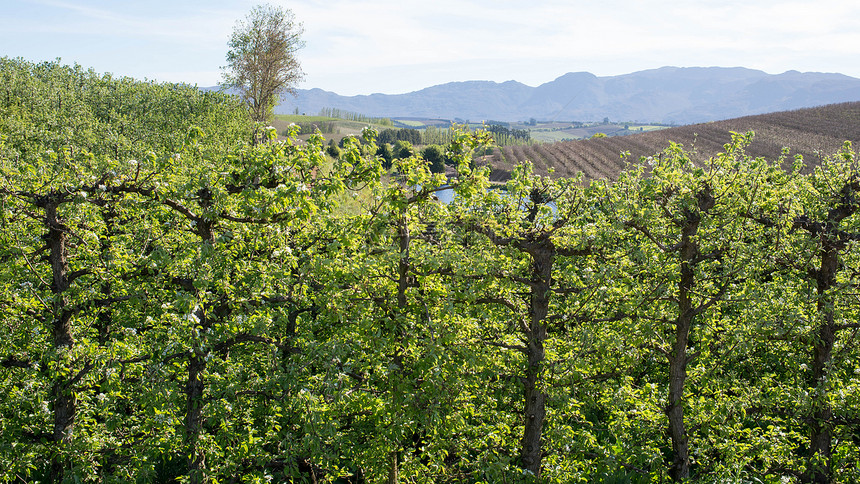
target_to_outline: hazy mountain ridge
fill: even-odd
[[[415,117],[480,120],[519,121],[531,119],[592,121],[607,118],[616,121],[630,121],[687,124],[860,100],[860,79],[839,74],[787,72],[773,75],[761,71],[743,68],[699,67],[688,68],[665,67],[623,75],[601,77],[585,72],[569,73],[535,88],[518,82],[469,81],[447,83],[404,94],[380,94],[345,96],[319,89],[298,90],[296,97],[286,96],[275,113],[292,113],[297,107],[301,113],[315,114],[328,106],[371,116],[394,117]]]

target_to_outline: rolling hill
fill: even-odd
[[[762,156],[775,161],[786,147],[791,155],[801,154],[809,167],[838,151],[845,141],[851,141],[855,146],[860,144],[860,102],[849,102],[810,108],[777,112],[705,123],[695,124],[632,135],[523,146],[510,146],[495,149],[493,155],[481,159],[493,167],[492,179],[503,180],[509,176],[511,167],[518,162],[531,160],[537,173],[547,174],[550,167],[555,168],[554,176],[572,176],[581,172],[588,178],[615,177],[627,164],[620,154],[629,151],[631,161],[659,153],[672,142],[681,144],[688,150],[693,151],[696,161],[703,161],[723,150],[723,145],[731,140],[731,132],[755,132],[754,140],[746,152],[753,157]]]

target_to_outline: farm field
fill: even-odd
[[[331,138],[337,141],[346,136],[359,136],[364,128],[369,127],[379,130],[390,128],[390,126],[362,121],[348,120],[324,116],[296,115],[276,115],[271,125],[276,128],[278,134],[281,139],[285,139],[287,130],[292,123],[301,126],[301,131],[300,138],[306,140],[314,130],[318,129],[327,139]]]
[[[277,114],[272,123],[281,137],[286,136],[286,131],[291,124],[296,124],[302,127],[300,138],[307,139],[316,128],[328,138],[333,138],[337,141],[346,136],[358,136],[365,127],[370,127],[381,131],[385,129],[415,129],[422,132],[436,130],[449,130],[453,125],[466,126],[472,130],[479,130],[491,125],[498,124],[512,130],[519,130],[530,133],[530,141],[511,144],[543,144],[584,139],[588,139],[596,135],[609,137],[622,136],[665,129],[666,125],[650,125],[630,123],[568,122],[502,123],[492,121],[470,122],[472,121],[422,118],[405,118],[381,119],[382,123],[375,122],[374,118],[358,115],[372,121],[353,120],[321,115],[291,114]]]
[[[452,120],[442,119],[412,118],[394,118],[392,120],[395,126],[399,128],[405,128],[424,129],[428,127],[447,128],[451,126]]]
[[[599,133],[609,136],[622,136],[668,128],[666,125],[643,124],[624,122],[579,122],[543,121],[510,123],[487,120],[478,122],[474,121],[416,118],[393,118],[394,126],[400,128],[425,129],[429,127],[442,128],[449,128],[452,124],[463,125],[468,125],[470,129],[479,129],[484,126],[495,124],[499,124],[513,130],[522,130],[530,132],[532,141],[540,143],[547,143],[583,139],[589,138]]]
[[[648,125],[643,125],[628,123],[538,123],[534,126],[516,124],[516,128],[529,130],[534,141],[543,143],[584,139],[588,139],[600,133],[609,137],[616,136],[626,136],[642,132],[666,129],[668,126]]]
[[[649,131],[643,126],[644,133],[525,146],[496,147],[493,154],[481,158],[493,168],[491,177],[498,180],[506,179],[515,164],[528,160],[533,163],[537,172],[546,174],[552,168],[556,177],[573,176],[581,172],[587,179],[614,178],[631,161],[658,154],[672,142],[682,145],[694,155],[695,161],[702,162],[722,151],[724,145],[731,140],[731,132],[745,133],[752,130],[756,136],[746,151],[750,156],[777,159],[786,147],[790,157],[801,154],[808,165],[817,163],[824,157],[836,153],[845,141],[860,142],[860,101],[718,121]]]

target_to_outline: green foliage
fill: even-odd
[[[148,152],[175,153],[183,147],[187,126],[196,125],[207,134],[206,149],[224,149],[248,130],[248,118],[234,99],[219,92],[202,92],[192,86],[177,84],[161,84],[138,82],[128,78],[114,78],[75,66],[63,66],[56,62],[34,64],[23,60],[0,58],[0,77],[3,93],[0,97],[0,131],[8,140],[1,154],[8,159],[17,160],[24,165],[38,164],[37,159],[44,156],[44,152],[73,157],[89,152],[94,156],[108,156],[116,160],[144,158]]]
[[[297,123],[299,135],[307,135],[319,132],[323,134],[335,133],[335,121],[326,121],[324,122],[305,122]],[[283,136],[288,137],[291,127],[289,127],[284,131]]]
[[[328,144],[326,150],[327,154],[333,158],[337,158],[341,155],[341,151],[332,138]]]
[[[528,144],[531,140],[531,134],[528,130],[520,129],[512,129],[507,123],[503,124],[495,122],[489,122],[486,128],[487,131],[492,134],[495,144],[499,146],[505,146],[521,144]]]
[[[801,161],[753,159],[744,152],[753,135],[735,135],[721,154],[700,165],[678,144],[630,166],[617,180],[552,179],[535,175],[530,164],[517,165],[504,187],[491,187],[487,168],[475,167],[472,158],[490,143],[489,133],[452,130],[447,144],[416,151],[402,139],[396,150],[370,129],[337,147],[319,134],[277,142],[273,128],[256,127],[262,143],[250,144],[252,129],[236,100],[179,86],[134,82],[61,66],[3,59],[0,93],[0,310],[0,481],[167,482],[376,482],[391,479],[401,482],[855,482],[858,478],[858,351],[856,346],[860,183],[852,146],[805,175]],[[447,158],[456,172],[450,179],[435,169]],[[449,204],[435,199],[448,190],[454,194]]]
[[[228,65],[224,67],[224,86],[238,90],[249,109],[252,119],[258,122],[266,122],[272,118],[274,108],[278,103],[282,94],[294,91],[296,84],[304,77],[296,53],[305,46],[301,38],[303,31],[301,23],[297,22],[291,10],[266,4],[254,7],[246,18],[237,22],[230,40],[226,57]]]
[[[415,154],[415,149],[409,141],[399,140],[395,142],[393,149],[394,156],[397,158],[409,158]]]
[[[429,145],[434,144],[443,145],[447,145],[451,143],[453,139],[452,132],[454,131],[450,129],[443,129],[433,126],[428,126],[428,127],[420,131],[421,137],[421,142],[417,144]]]
[[[422,139],[420,131],[410,128],[406,128],[402,129],[386,129],[380,132],[377,142],[383,144],[387,143],[396,145],[398,141],[406,142],[414,145],[421,144]]]
[[[421,150],[421,156],[429,163],[431,172],[436,173],[443,173],[446,165],[445,158],[445,153],[442,147],[438,145],[430,145]]]
[[[329,118],[343,119],[344,120],[355,121],[389,127],[393,126],[393,121],[388,118],[383,118],[371,117],[361,114],[342,110],[335,108],[322,108],[319,113],[319,116]]]

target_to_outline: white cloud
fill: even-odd
[[[778,73],[789,69],[839,72],[860,77],[860,35],[855,28],[860,18],[860,4],[842,0],[686,0],[606,0],[599,2],[484,0],[278,0],[279,5],[292,9],[305,27],[306,48],[298,53],[307,77],[302,87],[320,87],[344,94],[365,94],[373,92],[404,92],[454,80],[486,79],[500,81],[514,79],[534,86],[570,71],[589,71],[599,75],[613,75],[666,65],[691,66],[744,66]],[[247,13],[257,0],[215,0],[124,2],[105,0],[30,0],[17,3],[0,21],[0,44],[8,47],[4,55],[21,55],[32,60],[52,59],[60,55],[66,60],[125,75],[173,80],[209,85],[217,83],[233,24]]]
[[[108,7],[87,6],[85,1],[74,3],[55,0],[30,0],[30,4],[40,12],[38,17],[25,18],[9,24],[21,33],[59,34],[73,36],[84,35],[108,38],[139,38],[154,42],[195,43],[211,43],[214,38],[223,38],[225,43],[233,27],[235,10],[184,8],[182,2],[174,2],[171,8],[166,7],[167,3],[161,8],[150,2],[150,8],[142,12],[127,9],[129,4],[120,4],[110,3]]]

